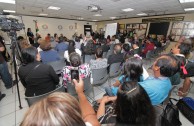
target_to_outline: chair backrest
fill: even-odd
[[[118,76],[121,72],[121,62],[117,62],[119,63],[114,63],[110,65],[109,73],[109,77],[114,77]]]
[[[85,55],[85,59],[84,62],[86,63],[90,63],[91,58],[92,59],[95,59],[95,55]]]
[[[66,64],[63,58],[62,60],[60,60],[52,62],[48,62],[47,64],[51,65],[56,73],[56,74],[60,74],[62,72],[63,68]]]
[[[106,82],[108,78],[108,74],[107,67],[99,69],[92,69],[91,84],[95,85],[102,84]]]
[[[107,52],[103,52],[103,58],[107,58]]]
[[[61,86],[52,91],[42,95],[31,97],[25,97],[25,99],[26,99],[29,106],[30,106],[42,99],[46,97],[50,94],[56,92],[65,92],[65,90],[64,86]]]
[[[74,84],[70,82],[67,84],[67,92],[73,96],[77,96],[77,95]],[[83,79],[84,83],[84,91],[88,90],[90,87],[90,77],[86,77],[88,78]]]

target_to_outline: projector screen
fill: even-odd
[[[107,24],[106,27],[105,33],[105,37],[106,39],[109,34],[111,36],[116,35],[117,29],[117,23],[110,23],[112,24]]]

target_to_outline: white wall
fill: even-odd
[[[44,17],[40,17],[26,16],[22,16],[23,22],[25,26],[25,32],[23,30],[18,32],[18,36],[19,35],[25,36],[25,33],[27,30],[27,28],[31,28],[33,33],[35,34],[35,24],[33,20],[37,20],[38,24],[39,31],[38,33],[44,38],[49,32],[53,37],[54,33],[57,33],[58,35],[62,33],[68,38],[71,39],[72,35],[76,32],[77,32],[79,36],[79,34],[84,34],[84,25],[87,25],[88,22],[84,21],[69,20],[63,19],[48,18]],[[92,29],[95,30],[96,28],[95,22],[89,22],[89,25],[92,25]],[[48,27],[48,29],[44,29],[43,30],[42,25],[47,25]],[[3,35],[6,40],[8,39],[5,33],[1,33],[1,35]],[[21,22],[21,17],[17,17],[13,16],[12,17],[19,19],[19,22]],[[61,30],[58,29],[59,24],[60,25],[62,25],[63,29]],[[73,26],[73,29],[71,30],[70,31],[69,26]],[[77,23],[77,31],[75,28],[75,23]]]

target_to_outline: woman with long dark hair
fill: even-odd
[[[101,124],[108,123],[113,123],[117,126],[118,125],[126,126],[131,125],[154,126],[155,124],[155,114],[154,109],[149,98],[149,97],[144,89],[139,85],[137,81],[126,81],[124,84],[119,87],[118,91],[117,98],[113,99],[113,97],[104,96],[102,100],[101,100],[99,108],[97,114],[98,119]],[[115,101],[115,103],[110,107],[106,110],[105,109],[105,104],[111,101]]]

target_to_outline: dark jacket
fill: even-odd
[[[113,54],[108,57],[108,64],[110,65],[114,63],[123,62],[123,53],[118,53],[120,54]]]
[[[25,93],[25,97],[26,95],[28,97],[41,95],[49,92],[55,89],[57,84],[59,83],[59,78],[53,69],[50,65],[43,64],[40,62],[35,62],[25,65],[21,66],[19,69],[19,70],[18,74],[21,80],[21,82],[26,89]]]

